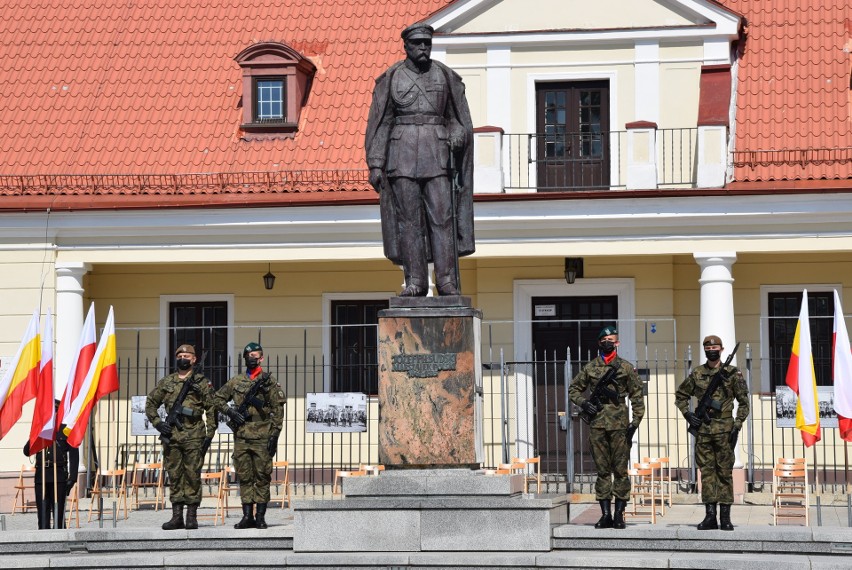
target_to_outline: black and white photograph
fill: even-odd
[[[789,386],[776,386],[776,427],[795,427],[796,417],[797,396]],[[834,409],[834,391],[832,386],[817,386],[819,405],[820,426],[824,428],[838,428],[837,415]]]
[[[147,396],[141,395],[131,397],[131,434],[134,436],[159,436],[160,434],[152,425],[146,415],[145,408]],[[159,417],[164,420],[168,414],[165,408],[162,404],[158,410]]]
[[[320,433],[337,432],[350,433],[367,431],[367,398],[365,393],[308,393],[306,401],[306,432],[311,433]]]

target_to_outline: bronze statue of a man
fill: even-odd
[[[377,78],[367,124],[366,152],[370,183],[379,194],[385,257],[404,268],[405,287],[399,296],[426,296],[428,289],[428,262],[434,262],[436,286],[440,295],[459,295],[460,289],[457,272],[457,257],[474,253],[473,208],[473,127],[461,77],[445,65],[430,59],[433,27],[417,23],[402,31],[407,58],[394,64]]]

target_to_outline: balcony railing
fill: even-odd
[[[703,127],[658,129],[651,123],[631,124],[625,131],[562,133],[504,133],[498,129],[477,130],[476,193],[566,192],[599,190],[715,187],[723,187],[726,162],[726,129],[722,127]]]

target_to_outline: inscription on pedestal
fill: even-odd
[[[394,308],[379,312],[379,458],[381,463],[393,467],[440,467],[479,466],[480,454],[476,387],[481,379],[479,349],[480,313],[472,308],[456,308],[410,309]]]

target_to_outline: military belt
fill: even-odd
[[[409,115],[397,116],[395,119],[395,124],[400,125],[422,125],[426,124],[435,125],[446,125],[446,119],[443,117],[435,115],[429,115],[418,114],[414,115]]]

